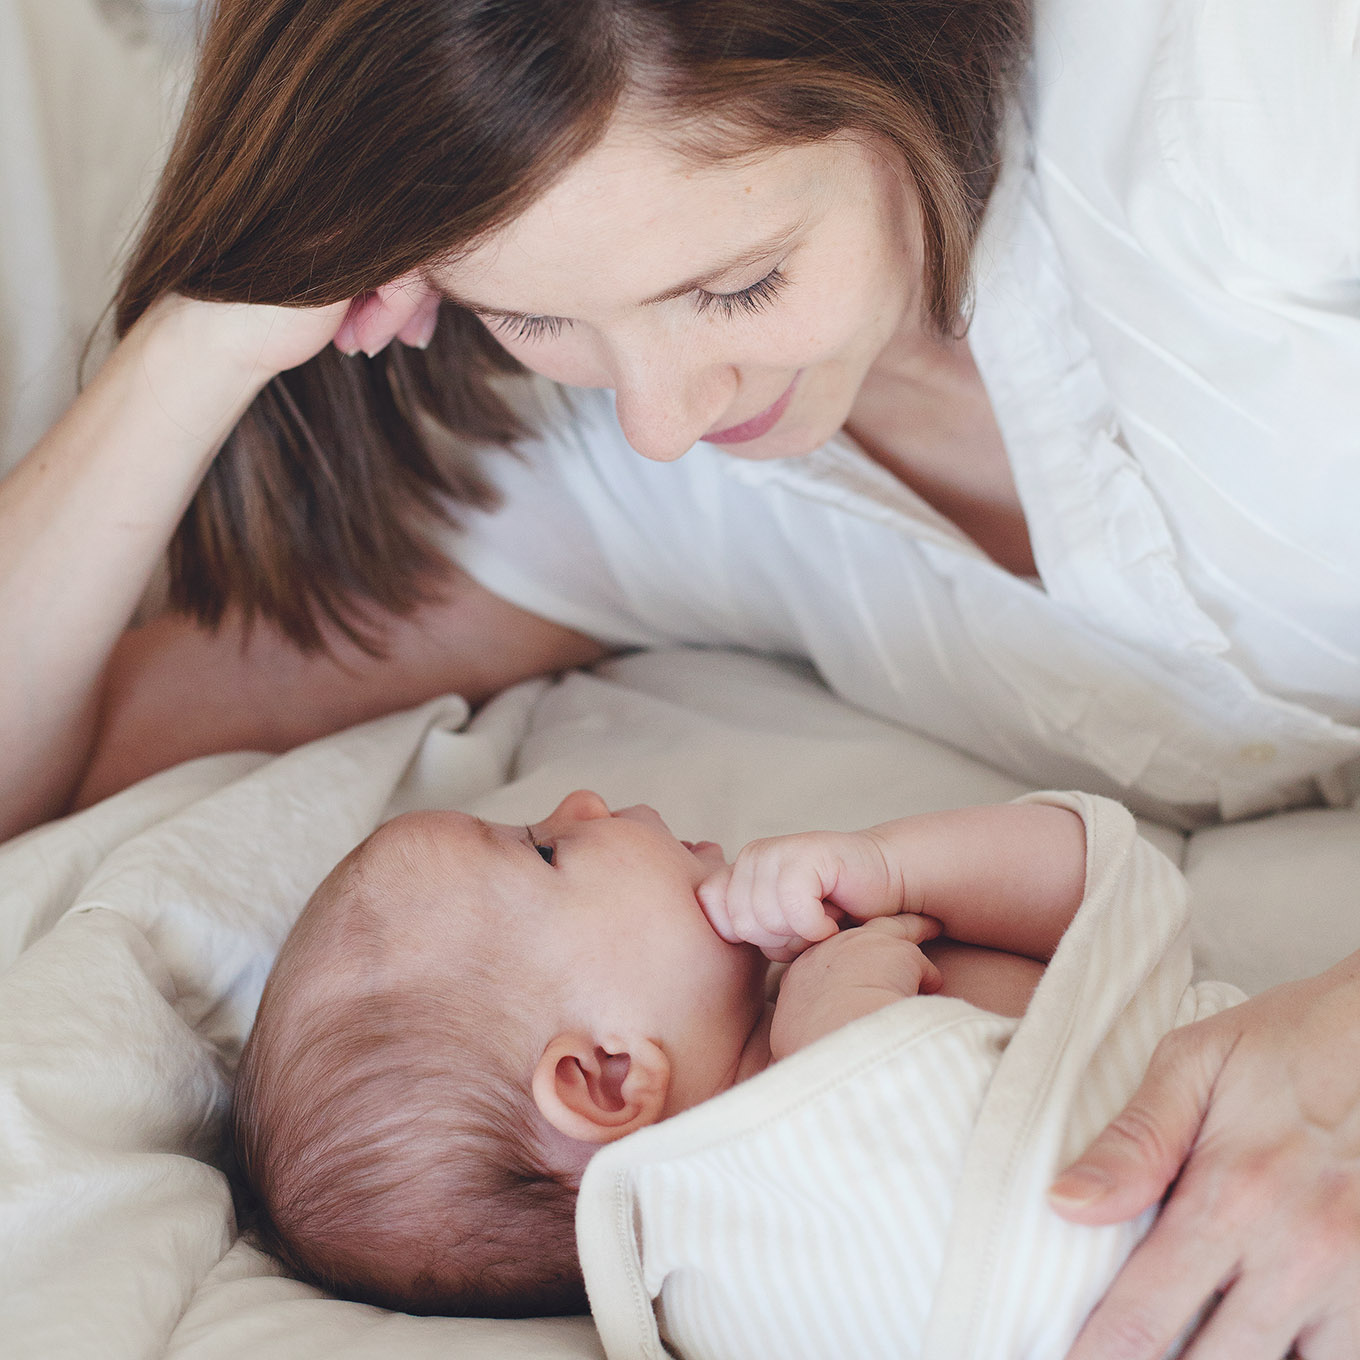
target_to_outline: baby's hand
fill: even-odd
[[[714,872],[698,886],[698,898],[712,927],[725,941],[754,943],[773,961],[790,961],[810,945],[835,936],[844,917],[861,920],[910,910],[900,868],[893,866],[872,831],[848,833],[811,832],[753,841],[741,850],[733,864]]]
[[[903,998],[938,991],[943,983],[939,971],[918,946],[938,934],[939,924],[925,915],[906,914],[874,919],[806,951],[792,963],[782,979],[770,1034],[771,1054],[778,1060],[848,1023]]]

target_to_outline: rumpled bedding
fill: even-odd
[[[247,753],[208,757],[160,774],[91,809],[0,846],[0,1335],[6,1360],[182,1360],[514,1356],[545,1360],[602,1355],[588,1319],[519,1322],[412,1318],[331,1299],[293,1280],[236,1234],[220,1145],[230,1077],[273,955],[308,895],[335,861],[383,818],[415,806],[454,806],[511,823],[541,817],[571,788],[593,787],[614,805],[651,802],[686,839],[717,838],[730,853],[752,837],[817,826],[849,828],[908,813],[1010,798],[1024,791],[1010,777],[844,704],[798,666],[735,653],[674,651],[639,654],[555,681],[526,682],[468,718],[456,697],[364,725],[276,758]],[[1146,823],[1142,830],[1206,888],[1195,908],[1200,971],[1252,988],[1308,971],[1360,946],[1360,820],[1354,812],[1312,811],[1195,833],[1193,838]]]

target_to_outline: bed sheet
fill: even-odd
[[[1011,777],[840,702],[799,666],[733,653],[674,651],[635,655],[554,682],[532,681],[502,695],[470,721],[456,697],[371,723],[278,758],[246,753],[206,758],[156,776],[94,808],[0,846],[0,1279],[0,1335],[14,1360],[196,1360],[487,1356],[583,1360],[601,1355],[588,1319],[512,1322],[411,1318],[333,1299],[287,1277],[236,1233],[219,1148],[230,1076],[273,954],[305,899],[333,862],[385,816],[416,806],[455,806],[512,822],[540,817],[573,787],[594,787],[613,804],[652,802],[684,838],[717,838],[731,851],[751,837],[817,825],[847,828],[906,813],[1009,798],[1023,790]],[[1321,812],[1183,837],[1150,824],[1143,830],[1212,888],[1199,938],[1222,959],[1293,911],[1295,936],[1327,934],[1332,958],[1357,945],[1360,844],[1354,813]],[[1316,922],[1299,921],[1299,885],[1261,870],[1300,844],[1336,878]],[[1261,985],[1287,975],[1299,962],[1277,947],[1262,958],[1248,948],[1239,982]]]

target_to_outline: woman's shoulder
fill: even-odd
[[[1089,197],[1093,211],[1119,208],[1124,226],[1152,253],[1183,254],[1238,275],[1243,267],[1294,290],[1330,292],[1338,279],[1360,272],[1360,177],[1336,169],[1360,163],[1360,90],[1354,10],[1327,0],[1300,0],[1283,7],[1274,0],[1144,0],[1096,12],[1081,0],[1051,0],[1040,7],[1031,90],[1031,122],[1036,157]]]

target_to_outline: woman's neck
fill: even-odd
[[[965,339],[940,340],[917,328],[895,336],[866,375],[845,428],[870,456],[962,530],[998,564],[1021,576],[1034,575],[1035,567],[1025,519],[1002,438],[985,389]]]

